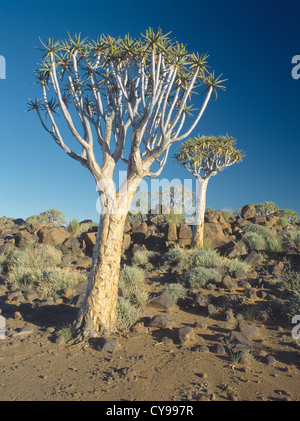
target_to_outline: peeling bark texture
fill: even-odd
[[[126,215],[116,215],[106,214],[101,216],[96,243],[94,248],[93,259],[86,295],[77,321],[77,328],[81,329],[84,337],[95,337],[113,330],[116,320],[116,309],[118,293],[118,286],[120,266],[122,239]]]
[[[206,205],[206,194],[209,178],[204,179],[198,179],[198,188],[200,188],[200,192],[198,193],[196,209],[196,214],[193,228],[192,241],[192,247],[197,248],[203,248],[204,242],[204,220]]]

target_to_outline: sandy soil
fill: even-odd
[[[166,314],[172,323],[172,327],[167,329],[153,328],[146,328],[140,333],[121,334],[116,337],[121,346],[113,352],[96,350],[92,342],[73,346],[65,342],[58,344],[55,333],[59,327],[76,315],[78,308],[70,304],[64,304],[44,306],[41,315],[38,319],[33,318],[26,302],[5,304],[2,314],[7,313],[7,337],[0,341],[0,400],[5,401],[59,401],[81,400],[90,401],[188,401],[211,400],[219,401],[300,400],[300,362],[299,349],[291,337],[291,328],[278,319],[263,322],[252,321],[251,323],[259,327],[259,336],[252,340],[253,350],[249,364],[235,364],[229,353],[218,355],[213,351],[215,343],[222,343],[227,350],[228,336],[235,327],[218,317],[208,317],[185,300],[168,311],[150,307],[145,310],[145,326],[153,315]],[[209,325],[205,328],[201,327],[194,327],[195,337],[181,345],[178,340],[178,329],[183,326],[193,326],[205,321]],[[275,365],[268,365],[264,356],[258,356],[261,350],[275,357],[276,361]],[[199,345],[207,345],[210,352],[204,353],[196,351]],[[161,339],[166,336],[174,340],[172,344],[164,344]],[[19,311],[23,316],[21,320],[15,319],[15,311]]]

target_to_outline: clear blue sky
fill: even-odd
[[[207,206],[217,209],[227,208],[234,210],[246,204],[273,201],[281,208],[290,208],[300,213],[299,177],[300,139],[300,80],[295,80],[291,77],[292,57],[300,53],[300,0],[242,0],[217,0],[210,2],[201,0],[169,1],[164,0],[147,2],[137,1],[77,1],[53,0],[49,2],[19,0],[2,3],[0,13],[0,55],[5,56],[7,79],[0,81],[1,154],[0,159],[0,216],[26,217],[55,207],[63,212],[67,219],[98,219],[96,208],[97,193],[93,180],[88,171],[64,154],[42,128],[34,113],[24,113],[27,99],[41,96],[38,87],[33,84],[33,72],[40,60],[41,52],[33,47],[39,47],[39,36],[44,40],[53,37],[58,39],[67,37],[67,30],[72,34],[79,33],[92,39],[103,33],[116,36],[128,33],[135,37],[150,26],[155,29],[160,26],[165,33],[170,31],[177,40],[185,44],[190,51],[209,52],[209,65],[228,79],[226,92],[221,92],[217,101],[211,100],[207,109],[194,134],[229,134],[237,139],[239,147],[245,151],[247,156],[241,164],[230,167],[210,181],[207,196]],[[190,175],[170,159],[161,176],[170,179],[177,177],[186,178]]]

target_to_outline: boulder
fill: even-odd
[[[63,253],[67,253],[70,249],[74,254],[78,254],[81,252],[82,242],[78,238],[72,237],[70,237],[65,240],[61,249]]]
[[[256,210],[254,205],[253,205],[247,204],[249,205],[245,205],[241,210],[241,217],[247,220],[255,217],[256,215]]]
[[[157,315],[152,318],[149,323],[150,328],[151,327],[163,328],[168,328],[171,324],[171,323],[167,316],[162,314],[161,315]]]
[[[127,232],[131,231],[131,218],[129,214],[128,214],[125,221],[124,232],[125,233],[129,233]]]
[[[10,243],[6,243],[1,246],[0,247],[0,256],[1,254],[8,255],[11,251],[11,250],[15,248],[16,247],[12,244]]]
[[[238,287],[237,286],[236,282],[228,275],[225,275],[222,280],[222,286],[227,289],[229,290],[233,290]]]
[[[252,220],[253,223],[259,225],[266,225],[266,217],[262,216],[255,216]]]
[[[204,239],[211,241],[213,246],[216,247],[221,247],[229,241],[228,237],[224,234],[221,225],[217,223],[210,223],[208,222],[204,224]]]
[[[97,234],[96,232],[86,232],[88,233],[84,233],[82,237],[85,244],[87,248],[91,249],[95,246]]]
[[[54,246],[58,244],[63,243],[69,236],[70,238],[70,233],[63,227],[45,227],[38,231],[39,242],[43,244],[54,245]]]
[[[183,327],[179,329],[178,333],[178,337],[181,342],[185,342],[194,338],[195,337],[195,333],[193,328],[189,326],[183,326]]]
[[[167,224],[166,223],[165,234],[166,232],[166,237],[167,241],[176,241],[178,240],[177,231],[177,227],[175,222],[171,222]]]
[[[173,298],[171,294],[170,294],[166,291],[164,291],[156,297],[151,301],[151,305],[157,307],[164,309],[169,309],[173,307],[175,303]]]
[[[139,234],[141,233],[146,235],[148,230],[148,226],[147,226],[146,222],[134,221],[131,224],[131,228],[133,233],[135,234]]]
[[[123,240],[122,249],[124,250],[128,250],[130,248],[131,242],[131,238],[130,234],[126,233],[125,232],[123,236]]]
[[[22,247],[28,245],[33,245],[37,243],[39,239],[37,235],[29,233],[27,230],[23,229],[24,230],[20,230],[18,234],[15,237],[15,243],[17,247]]]
[[[184,223],[182,223],[179,228],[178,238],[181,239],[191,239],[192,237],[192,230],[190,226]]]
[[[240,322],[238,327],[239,327],[240,332],[246,337],[249,338],[255,337],[259,335],[259,328],[256,326],[252,324],[248,324],[243,322]]]
[[[255,251],[253,250],[247,255],[244,261],[248,264],[254,267],[256,265],[262,261],[263,259],[263,257]]]

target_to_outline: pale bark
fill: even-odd
[[[120,267],[121,251],[124,226],[126,215],[120,216],[107,214],[101,216],[98,231],[96,243],[94,248],[92,266],[89,277],[88,287],[86,293],[84,301],[82,305],[77,323],[77,327],[81,327],[84,337],[94,337],[112,330],[116,321],[116,309],[118,293],[118,284]]]
[[[94,248],[92,263],[86,294],[77,320],[76,327],[79,328],[84,337],[96,337],[114,330],[116,322],[116,310],[118,295],[118,287],[122,249],[124,227],[128,211],[139,184],[140,179],[135,179],[130,183],[124,183],[118,192],[115,201],[111,201],[106,213],[101,214],[96,241]]]
[[[206,205],[206,194],[209,177],[204,179],[197,179],[198,185],[198,191],[196,207],[196,214],[194,222],[192,237],[192,247],[197,248],[202,248],[204,244],[204,220]]]

